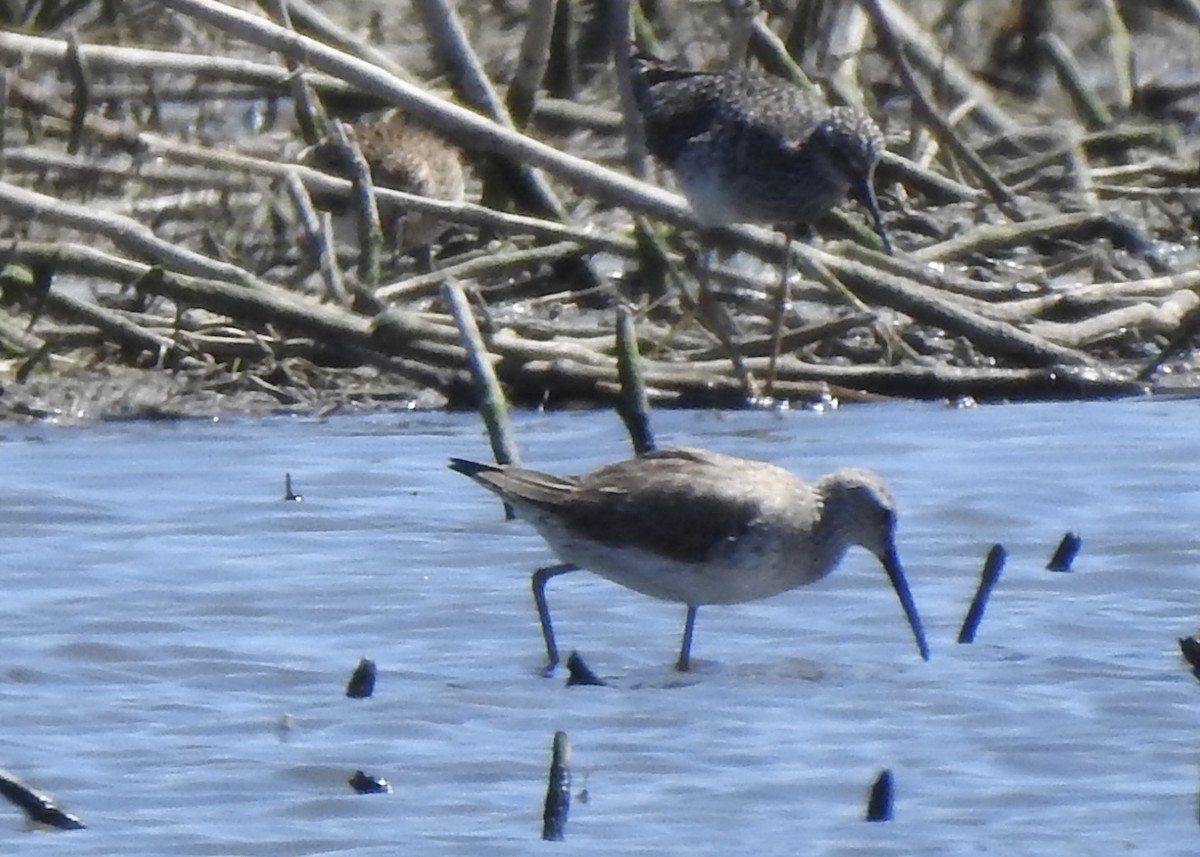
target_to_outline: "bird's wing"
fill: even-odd
[[[638,547],[682,562],[701,562],[711,557],[714,551],[743,535],[759,516],[760,502],[743,490],[728,462],[742,461],[699,450],[682,448],[657,451],[638,458],[609,465],[580,478],[568,502],[554,510],[569,528],[578,535],[609,545]]]
[[[728,84],[730,96],[722,100],[715,122],[724,128],[741,134],[758,135],[765,140],[796,147],[809,140],[813,133],[831,114],[831,109],[816,91],[803,88],[785,81],[749,74],[742,74],[731,79]]]
[[[709,130],[722,98],[722,77],[716,74],[673,69],[657,66],[647,66],[634,76],[634,94],[644,121],[647,147],[654,156],[668,165],[672,165],[686,146]]]

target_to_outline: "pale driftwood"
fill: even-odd
[[[171,242],[159,238],[145,225],[129,218],[96,210],[94,206],[77,205],[0,181],[0,205],[8,215],[39,220],[43,223],[103,236],[125,251],[192,275],[216,278],[245,285],[255,285],[255,278],[237,266],[215,260]]]
[[[180,187],[196,185],[205,192],[219,192],[244,191],[246,187],[245,178],[221,170],[149,163],[142,164],[131,158],[113,158],[108,161],[98,162],[94,159],[43,146],[13,146],[6,149],[6,172],[10,175],[25,173],[43,174],[53,171],[82,180],[92,177],[101,177],[114,180],[129,179],[132,161],[138,180],[148,186],[165,185],[177,192]],[[134,200],[129,207],[137,205]]]
[[[172,338],[158,334],[127,318],[118,313],[107,310],[91,302],[79,299],[52,287],[46,294],[46,310],[71,321],[91,326],[124,347],[148,352],[154,355],[158,363],[163,363],[169,353],[177,349],[177,344]],[[181,355],[181,365],[189,365],[185,355]]]
[[[47,345],[44,338],[29,331],[27,323],[21,323],[13,319],[10,310],[0,310],[0,347],[9,353],[20,354],[32,354],[39,351]]]
[[[1084,82],[1082,71],[1069,49],[1059,36],[1052,32],[1045,32],[1039,38],[1039,45],[1055,69],[1060,83],[1068,93],[1075,108],[1087,127],[1092,131],[1113,125],[1113,116],[1097,95],[1092,92]]]
[[[581,246],[573,240],[521,249],[510,250],[486,255],[457,264],[444,267],[430,273],[418,275],[396,283],[383,285],[374,292],[380,300],[398,302],[410,301],[435,294],[443,282],[450,279],[473,280],[501,276],[510,271],[528,270],[532,265],[562,259],[581,252]]]
[[[743,0],[725,0],[724,5],[728,14],[742,26],[747,28],[745,35],[755,56],[769,72],[788,79],[801,86],[812,86],[812,82],[791,56],[780,38],[769,26],[757,3],[748,4]]]
[[[1080,348],[1116,339],[1128,339],[1135,330],[1137,339],[1156,333],[1170,334],[1179,329],[1184,320],[1200,306],[1200,297],[1193,291],[1180,290],[1159,304],[1144,302],[1103,313],[1079,322],[1065,323],[1046,321],[1036,321],[1029,324],[1030,332],[1066,346]]]
[[[310,189],[326,194],[349,196],[353,191],[352,183],[300,165],[183,143],[161,135],[141,131],[133,126],[90,115],[86,121],[90,131],[108,142],[123,143],[131,148],[183,162],[201,165],[225,172],[242,172],[282,179],[293,169]],[[582,246],[629,256],[634,252],[634,242],[539,218],[507,214],[474,204],[447,202],[379,187],[375,192],[379,199],[449,222],[490,229],[508,234],[524,233],[551,240],[575,240]],[[69,114],[69,105],[26,82],[13,81],[13,90],[40,112]],[[77,160],[78,168],[82,170],[91,167],[86,161]]]
[[[449,282],[443,286],[443,297],[450,309],[459,333],[461,344],[465,351],[466,360],[474,385],[480,413],[487,430],[495,461],[500,464],[520,464],[520,454],[509,416],[507,400],[492,364],[492,360],[462,288],[457,283]],[[516,517],[514,509],[505,502],[505,515],[510,520]]]
[[[1093,189],[1097,195],[1107,198],[1156,199],[1169,201],[1184,198],[1191,198],[1193,205],[1195,199],[1200,196],[1200,187],[1132,187],[1120,185],[1094,184]]]
[[[888,256],[852,242],[835,242],[828,245],[827,250],[835,256],[869,266],[904,279],[931,287],[950,295],[961,295],[984,299],[993,298],[1002,288],[1006,294],[1012,286],[973,280],[959,275],[954,267],[921,259],[919,250],[912,253],[901,252]]]
[[[518,336],[510,329],[505,328],[495,332],[490,343],[491,349],[495,354],[514,358],[520,361],[551,360],[564,360],[583,365],[598,366],[615,373],[617,364],[616,358],[606,354],[601,354],[575,342],[559,340],[548,342],[525,339]]]
[[[939,174],[916,162],[894,152],[884,151],[877,172],[877,181],[883,183],[898,181],[930,198],[932,202],[940,204],[955,202],[966,202],[979,203],[987,197],[986,192],[968,186],[949,177]]]
[[[1086,229],[1094,229],[1107,223],[1108,215],[1098,212],[1087,211],[1057,215],[1016,223],[990,224],[978,226],[961,236],[920,249],[911,255],[925,262],[957,260],[973,254],[987,254],[1012,247],[1033,238],[1053,237]]]
[[[1023,219],[1017,198],[995,175],[991,169],[933,104],[922,85],[916,80],[893,28],[892,22],[885,8],[886,0],[859,0],[873,20],[876,34],[884,50],[889,53],[913,102],[915,115],[936,135],[940,143],[948,148],[978,179],[997,204],[1013,219]]]
[[[352,128],[348,123],[332,122],[330,128],[333,139],[350,174],[354,192],[355,212],[358,231],[360,254],[357,271],[360,282],[369,290],[378,286],[380,272],[383,236],[377,197],[370,166],[359,147]],[[297,175],[294,171],[288,175]]]
[[[939,82],[939,87],[947,87],[956,97],[973,105],[972,115],[986,130],[994,133],[1011,134],[1020,130],[1020,124],[998,105],[987,88],[983,85],[952,56],[894,0],[883,0],[878,7],[895,36],[903,43],[906,55],[919,64],[927,77]],[[870,0],[859,0],[860,5]]]
[[[844,391],[845,399],[864,399],[863,391],[887,391],[894,396],[929,398],[969,395],[994,399],[1007,397],[1056,395],[1090,396],[1144,393],[1144,386],[1131,380],[1089,371],[1076,372],[1051,369],[1009,369],[937,366],[845,366],[805,363],[786,357],[780,361],[776,388],[778,395],[791,399],[815,398],[832,390]],[[651,399],[719,401],[733,405],[742,401],[741,384],[728,373],[728,361],[708,361],[680,365],[646,360],[642,370]],[[549,359],[529,362],[517,374],[510,368],[501,375],[509,384],[539,384],[574,393],[582,398],[595,398],[600,391],[615,393],[617,386],[613,368]],[[765,370],[767,358],[753,358],[747,361],[752,369]]]
[[[305,232],[313,246],[313,251],[325,290],[327,299],[343,306],[350,306],[351,302],[343,281],[341,270],[337,263],[332,216],[329,212],[318,213],[303,183],[294,171],[289,171],[286,176],[285,185],[298,214]]]
[[[808,271],[826,270],[849,288],[856,298],[895,309],[920,322],[938,325],[956,335],[962,335],[985,352],[1010,356],[1042,365],[1062,362],[1073,365],[1095,365],[1095,360],[1086,354],[1049,343],[1010,324],[989,319],[947,298],[933,289],[905,277],[888,274],[866,262],[851,259],[794,242],[790,248]],[[727,230],[729,234],[762,252],[770,252],[768,248],[781,246],[783,242],[779,235],[754,227],[738,227]],[[865,250],[858,255],[865,260],[873,254]]]
[[[418,120],[433,127],[468,148],[494,152],[544,169],[608,202],[625,205],[682,225],[697,226],[685,201],[677,195],[565,153],[461,107],[438,98],[367,63],[257,17],[212,0],[159,0],[163,5],[203,21],[268,50],[285,52],[302,58],[312,66],[340,78],[388,102],[404,108]]]
[[[291,73],[282,66],[241,59],[144,48],[94,44],[80,44],[80,59],[95,72],[123,72],[139,77],[164,74],[189,75],[217,78],[228,82],[261,87],[286,94]],[[67,49],[67,40],[30,35],[11,31],[0,31],[0,59],[6,66],[17,67],[32,58],[55,64],[60,63]],[[347,91],[349,87],[338,78],[318,72],[307,72],[304,77],[317,88]]]
[[[846,280],[857,293],[874,302],[892,307],[919,321],[938,325],[953,333],[964,335],[978,347],[988,353],[1008,355],[1040,365],[1064,364],[1094,366],[1097,362],[1087,354],[1050,343],[1010,324],[987,319],[945,298],[929,287],[884,274],[859,263],[822,254],[831,270]]]
[[[561,98],[545,97],[539,99],[536,104],[533,118],[535,123],[548,128],[565,127],[573,129],[589,130],[601,133],[619,133],[623,127],[622,113],[592,104],[584,104]]]
[[[1187,271],[1176,275],[1121,282],[1097,283],[1055,288],[1044,294],[992,303],[987,314],[996,319],[1018,322],[1024,320],[1034,324],[1040,316],[1065,309],[1072,309],[1079,313],[1106,311],[1115,307],[1125,307],[1154,298],[1171,298],[1181,290],[1200,290],[1200,271]]]
[[[385,52],[380,50],[362,38],[348,31],[307,0],[286,0],[294,21],[298,19],[303,28],[310,30],[326,42],[347,53],[379,66],[398,78],[415,81],[414,76]]]
[[[468,40],[456,13],[447,0],[414,0],[414,5],[424,24],[436,54],[451,70],[451,78],[461,99],[466,103],[472,105],[507,130],[516,132],[514,124]],[[566,210],[540,171],[508,153],[500,153],[509,159],[526,191],[538,204],[540,212],[561,220],[566,220]]]
[[[608,23],[613,44],[613,62],[617,85],[619,107],[619,127],[623,132],[626,144],[625,151],[626,161],[632,175],[643,180],[648,174],[648,154],[641,114],[636,104],[632,79],[632,65],[630,53],[626,46],[633,43],[632,3],[638,0],[611,0],[607,5]]]
[[[868,17],[858,5],[846,3],[836,10],[829,30],[825,53],[826,62],[835,63],[829,86],[843,99],[854,98],[850,103],[865,109],[871,104],[865,96],[860,80],[861,59],[864,52],[864,44],[870,30]]]

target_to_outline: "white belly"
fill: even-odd
[[[789,554],[773,535],[764,531],[749,533],[705,562],[684,562],[655,554],[638,547],[607,545],[574,537],[564,532],[555,521],[545,519],[532,522],[560,560],[580,567],[632,590],[658,599],[692,605],[731,604],[763,599],[814,581],[799,556]]]

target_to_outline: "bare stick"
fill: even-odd
[[[1047,565],[1047,569],[1054,572],[1071,572],[1071,566],[1082,544],[1082,540],[1077,534],[1068,532],[1063,537],[1058,547]]]
[[[631,315],[624,306],[617,309],[617,366],[621,389],[621,394],[618,400],[617,409],[630,435],[635,454],[640,455],[655,449],[655,443],[649,420],[649,404],[644,380],[641,371],[637,335]]]
[[[466,350],[468,363],[479,400],[479,409],[487,430],[496,461],[500,464],[514,464],[520,461],[519,451],[508,415],[507,401],[492,364],[492,359],[476,324],[468,301],[461,287],[456,282],[445,283],[442,292],[458,327],[462,345]],[[513,510],[505,504],[506,516],[510,519],[515,517]]]
[[[555,17],[556,0],[530,0],[526,16],[526,29],[513,79],[509,86],[505,103],[515,128],[524,128],[532,117],[548,64],[551,39]]]
[[[1006,558],[1006,553],[1003,547],[997,544],[991,548],[982,571],[980,583],[960,630],[958,640],[959,644],[974,643],[977,629],[983,615],[987,600],[998,579]]]
[[[893,802],[894,780],[891,770],[885,768],[880,772],[871,789],[865,816],[865,820],[871,822],[891,821],[893,817]]]
[[[570,746],[566,732],[559,731],[554,734],[552,746],[552,758],[549,770],[545,803],[544,807],[542,839],[548,841],[562,841],[570,807],[570,789],[571,785],[570,762]]]

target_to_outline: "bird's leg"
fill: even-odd
[[[697,605],[688,605],[687,610],[679,657],[676,664],[677,671],[684,672],[690,670],[690,651],[695,621],[698,609]]]
[[[753,402],[759,398],[759,388],[756,380],[746,364],[740,347],[740,332],[723,305],[718,302],[712,289],[711,276],[713,249],[707,241],[703,251],[699,281],[698,308],[707,320],[728,354],[748,401]]]
[[[570,564],[560,564],[539,569],[534,572],[531,579],[533,592],[538,612],[547,653],[548,661],[543,671],[543,675],[550,676],[559,662],[559,658],[550,615],[545,595],[545,587],[548,580],[553,577],[569,572],[578,570],[577,566]]]
[[[772,347],[768,367],[765,394],[768,398],[773,398],[778,358],[780,354],[784,320],[788,299],[788,282],[791,264],[791,245],[797,228],[793,225],[784,230],[783,234],[785,247],[779,283],[774,296],[772,327]]]

